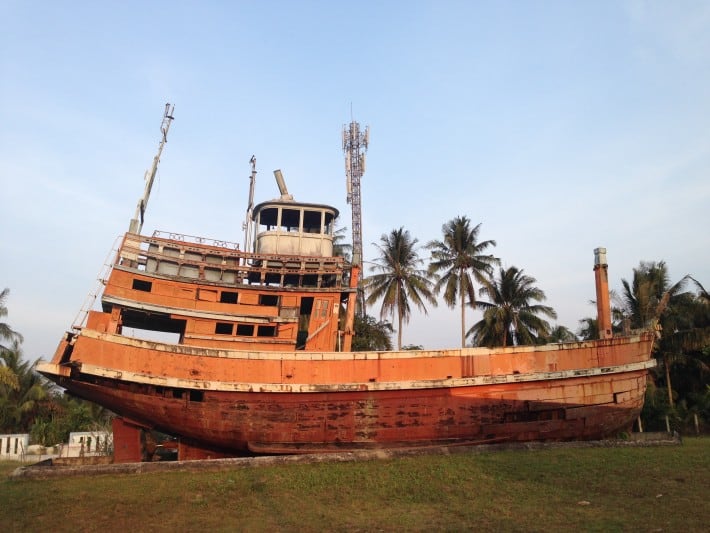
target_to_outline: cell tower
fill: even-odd
[[[343,147],[345,159],[347,201],[352,207],[352,265],[362,267],[362,235],[361,216],[362,212],[360,183],[365,170],[365,155],[369,142],[369,126],[365,128],[365,132],[361,132],[359,123],[352,121],[348,126],[343,126]],[[361,314],[365,313],[364,292],[358,282],[358,298]]]

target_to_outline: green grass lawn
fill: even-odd
[[[10,480],[7,475],[18,465],[0,462],[0,529],[4,531],[222,531],[432,531],[707,531],[710,525],[710,438],[687,438],[681,446],[614,448],[556,449],[428,456],[350,463],[284,465],[216,472],[160,472],[138,475],[110,475],[43,480]]]

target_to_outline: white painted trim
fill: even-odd
[[[553,372],[542,372],[523,374],[514,374],[479,376],[466,378],[455,378],[385,382],[363,382],[332,384],[260,383],[225,382],[185,379],[170,377],[155,376],[126,371],[120,371],[88,364],[81,364],[80,373],[113,379],[156,386],[201,390],[240,392],[286,393],[339,392],[350,392],[431,389],[440,388],[453,388],[499,384],[571,379],[575,378],[617,374],[645,370],[656,366],[656,361],[651,359],[646,361],[616,366]],[[60,364],[42,363],[37,366],[38,371],[56,375],[66,374],[61,371]]]

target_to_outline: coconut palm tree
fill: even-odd
[[[347,242],[348,237],[347,232],[347,227],[343,226],[336,229],[333,233],[333,255],[339,257],[343,257],[347,263],[351,261],[352,245]],[[337,228],[337,221],[336,226]]]
[[[0,386],[6,389],[0,389],[0,393],[5,391],[16,390],[19,388],[19,383],[18,378],[13,369],[9,367],[0,358]],[[0,340],[5,341],[18,342],[22,342],[22,336],[16,332],[6,323],[0,321]],[[9,294],[9,289],[5,288],[0,293],[0,318],[7,316],[8,310],[5,304],[5,300]],[[10,349],[4,343],[0,343],[0,355]]]
[[[668,304],[664,302],[664,294],[668,298],[680,293],[687,278],[684,278],[671,287],[667,266],[664,261],[656,262],[642,262],[638,268],[634,268],[632,282],[622,279],[621,309],[623,317],[630,320],[632,328],[639,329],[647,327],[659,316],[662,311],[659,306]]]
[[[481,296],[487,296],[491,302],[478,301],[476,306],[484,311],[483,319],[474,325],[468,333],[473,336],[475,345],[498,346],[506,346],[510,344],[539,344],[550,334],[550,324],[538,315],[543,315],[555,319],[557,315],[553,308],[537,303],[545,300],[545,293],[535,285],[536,279],[525,274],[523,270],[513,266],[507,269],[500,268],[497,279],[490,279],[479,291]]]
[[[573,342],[578,340],[576,335],[568,328],[562,325],[556,325],[552,327],[546,340],[551,343],[556,343]]]
[[[485,250],[497,244],[494,240],[479,241],[480,223],[473,228],[467,216],[458,216],[442,226],[443,239],[430,241],[427,246],[431,251],[431,261],[429,267],[429,274],[438,276],[434,289],[437,294],[444,288],[444,299],[449,308],[455,308],[458,302],[461,308],[461,347],[465,346],[466,333],[465,322],[465,308],[467,303],[474,307],[476,302],[474,280],[483,285],[492,273],[495,265],[499,264],[499,259],[490,254],[486,254]]]
[[[710,370],[702,355],[702,351],[710,342],[710,308],[707,303],[707,291],[695,280],[687,275],[675,284],[671,285],[666,264],[661,262],[641,262],[638,268],[634,268],[632,281],[622,280],[622,313],[631,323],[632,327],[639,328],[649,327],[657,321],[661,327],[661,338],[656,345],[654,353],[661,362],[668,395],[669,406],[673,407],[675,403],[671,378],[673,367],[692,367],[695,374],[700,376],[707,375]],[[699,293],[683,292],[685,285],[690,279],[694,282]]]
[[[576,334],[583,340],[595,340],[599,339],[598,322],[597,318],[585,317],[579,321],[580,326]]]
[[[373,304],[382,298],[381,320],[388,316],[397,317],[398,331],[398,349],[401,349],[402,324],[408,322],[411,313],[410,301],[426,313],[425,301],[435,306],[437,302],[432,293],[432,283],[427,276],[426,271],[419,268],[422,263],[416,247],[418,240],[411,237],[407,230],[399,228],[381,236],[380,244],[372,243],[378,248],[380,255],[370,270],[377,273],[363,280],[364,290],[370,293],[366,300],[367,304]]]
[[[3,322],[0,322],[0,341],[12,341],[16,340],[20,342],[23,340],[22,335],[15,331],[7,324]],[[0,318],[7,316],[8,312],[5,302],[9,294],[9,289],[5,287],[0,293]],[[10,349],[0,342],[0,350],[5,350]]]
[[[23,360],[19,341],[15,340],[11,348],[2,350],[0,354],[0,364],[10,371],[16,378],[16,383],[8,385],[0,383],[0,432],[7,432],[28,431],[41,401],[47,398],[50,385],[35,372],[35,365]]]

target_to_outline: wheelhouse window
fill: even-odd
[[[304,212],[303,229],[304,233],[309,233],[318,234],[322,233],[322,211],[313,211],[305,210]]]
[[[300,210],[290,209],[282,209],[281,214],[280,230],[287,232],[298,232],[300,227]]]

